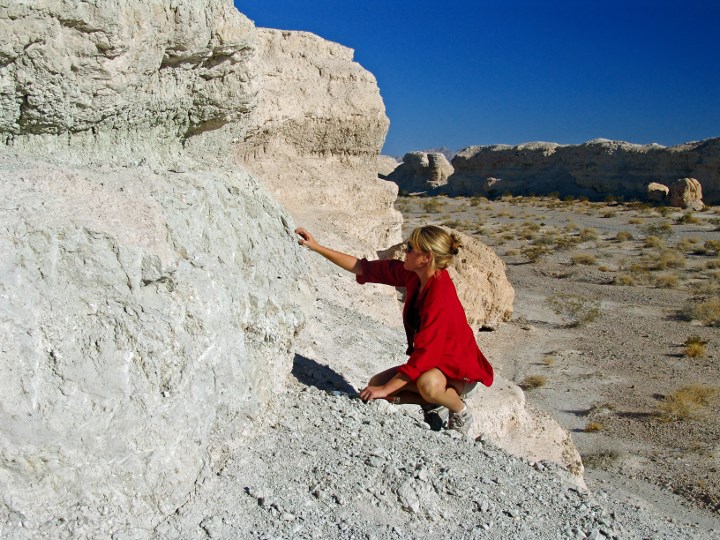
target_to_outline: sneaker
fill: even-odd
[[[466,404],[465,408],[459,413],[450,412],[448,422],[447,429],[457,431],[464,434],[467,434],[473,422],[473,418]]]
[[[442,430],[446,426],[450,412],[445,406],[431,404],[426,405],[422,405],[424,421],[429,425],[431,430],[436,431]]]

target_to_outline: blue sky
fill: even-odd
[[[309,31],[355,49],[355,60],[376,76],[391,124],[382,153],[398,156],[408,151],[446,146],[454,151],[471,145],[508,144],[538,141],[578,144],[599,137],[642,144],[655,142],[666,146],[720,136],[720,3],[716,0],[655,0],[495,1],[357,0],[235,0],[235,6],[258,26]]]

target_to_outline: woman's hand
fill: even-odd
[[[364,401],[368,401],[376,399],[382,399],[387,397],[391,393],[383,386],[369,386],[360,391],[359,397]]]
[[[310,232],[303,228],[300,227],[295,229],[295,233],[302,237],[297,241],[301,246],[305,246],[313,251],[317,251],[319,245]]]

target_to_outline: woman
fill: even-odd
[[[426,226],[413,230],[405,247],[405,261],[391,260],[368,261],[321,246],[306,229],[298,228],[295,232],[301,237],[299,243],[355,275],[358,283],[381,283],[406,289],[403,319],[409,347],[407,352],[410,356],[406,364],[394,367],[373,376],[360,394],[362,400],[387,399],[399,403],[413,403],[422,405],[427,421],[432,424],[448,415],[447,428],[467,433],[473,420],[464,400],[474,389],[477,381],[489,387],[493,380],[493,370],[477,345],[452,281],[446,269],[461,246],[457,237],[436,226]]]

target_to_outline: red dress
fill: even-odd
[[[403,321],[409,346],[407,352],[410,356],[406,364],[400,366],[399,371],[414,381],[424,372],[436,367],[448,378],[470,382],[479,382],[489,387],[493,381],[493,369],[478,347],[453,283],[447,271],[443,269],[433,276],[417,299],[421,283],[416,273],[405,269],[403,261],[393,260],[368,261],[362,258],[362,275],[355,276],[358,283],[377,283],[406,288],[406,296],[403,311]],[[413,313],[416,306],[419,320],[413,321]]]

